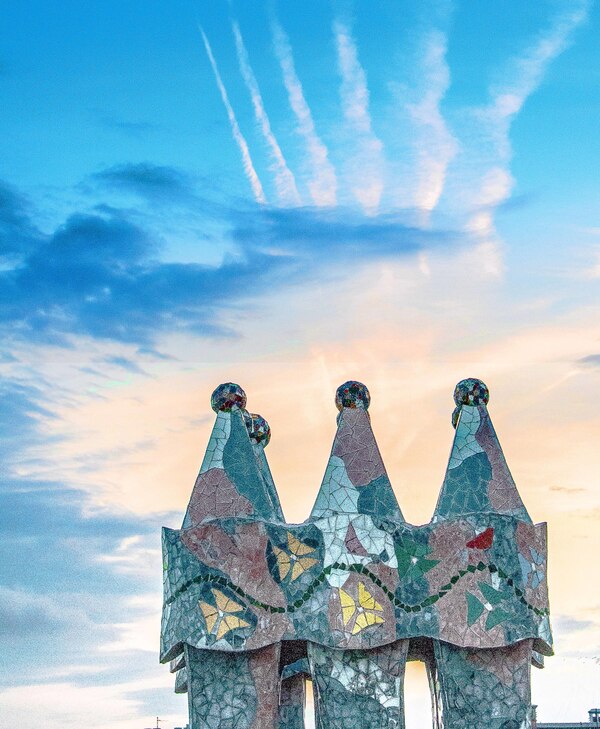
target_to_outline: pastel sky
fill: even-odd
[[[185,725],[186,698],[172,694],[172,677],[157,659],[161,595],[160,526],[179,527],[213,422],[209,395],[217,384],[231,380],[245,387],[249,408],[267,418],[274,432],[267,453],[288,521],[306,519],[318,490],[335,430],[334,388],[349,378],[365,382],[371,391],[373,427],[403,512],[415,525],[430,520],[454,435],[450,422],[453,386],[461,377],[481,377],[491,390],[490,412],[529,514],[550,525],[550,587],[557,655],[532,680],[540,720],[585,721],[588,707],[600,705],[600,490],[600,182],[600,7],[587,0],[486,1],[416,0],[297,1],[7,0],[3,3],[0,56],[0,336],[2,490],[0,496],[0,715],[3,725],[26,729],[144,729],[163,717],[163,729]],[[412,665],[407,677],[408,729],[427,726],[425,675]]]

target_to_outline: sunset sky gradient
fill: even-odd
[[[268,419],[273,433],[267,454],[288,521],[306,519],[318,490],[335,430],[334,389],[349,378],[369,386],[374,431],[403,513],[415,525],[430,520],[451,448],[454,383],[465,377],[481,377],[491,389],[490,414],[531,518],[549,523],[550,591],[557,654],[532,679],[540,720],[584,721],[589,707],[600,705],[600,489],[600,184],[600,7],[589,0],[541,0],[536,3],[399,0],[321,2],[105,0],[98,2],[15,0],[4,3],[0,64],[0,377],[0,445],[3,473],[0,495],[0,722],[23,729],[143,729],[162,716],[164,729],[185,724],[186,699],[172,694],[172,676],[157,661],[161,596],[160,526],[179,527],[212,425],[210,393],[222,381],[237,381],[248,393],[248,407]],[[422,672],[412,665],[407,676],[408,729],[425,727],[428,708]]]

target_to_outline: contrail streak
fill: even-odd
[[[273,162],[273,170],[275,177],[275,186],[281,202],[287,205],[297,206],[302,203],[296,185],[294,177],[287,165],[279,145],[272,131],[255,75],[251,67],[238,23],[233,21],[232,26],[240,70],[245,83],[250,94],[257,122],[270,151]]]
[[[383,145],[373,132],[369,108],[369,92],[365,73],[358,59],[356,46],[348,26],[338,19],[333,24],[339,68],[342,79],[341,90],[341,98],[344,117],[351,129],[357,146],[352,173],[353,181],[353,194],[367,212],[377,212],[383,190],[383,174],[384,168]]]
[[[457,153],[458,143],[450,131],[441,113],[440,104],[450,84],[450,73],[446,59],[447,41],[446,37],[441,31],[432,31],[426,38],[422,73],[426,83],[426,87],[421,99],[417,103],[407,106],[413,121],[417,126],[417,176],[414,194],[414,204],[427,218],[429,214],[437,205],[444,188],[448,166]]]
[[[199,28],[222,100],[225,107],[230,124],[233,137],[241,152],[244,171],[250,183],[255,198],[258,203],[262,204],[266,204],[266,199],[262,185],[254,167],[250,154],[247,142],[240,129],[232,107],[230,102],[207,37],[202,28]]]
[[[477,119],[483,124],[484,132],[491,147],[491,155],[494,161],[476,184],[477,188],[473,201],[478,210],[468,222],[468,229],[483,237],[494,235],[493,214],[496,208],[510,196],[514,183],[509,166],[512,153],[509,134],[512,123],[531,94],[539,87],[549,66],[570,44],[573,32],[587,19],[590,6],[589,0],[566,3],[568,10],[555,17],[548,31],[540,34],[535,42],[511,63],[504,82],[490,89],[491,103],[477,112]]]
[[[312,178],[308,185],[309,192],[314,203],[318,206],[332,206],[336,204],[337,194],[337,180],[335,170],[328,157],[328,152],[327,148],[318,135],[316,131],[310,108],[304,96],[302,85],[297,75],[292,52],[288,36],[278,22],[274,20],[272,24],[272,30],[274,42],[274,49],[282,70],[284,84],[288,94],[289,102],[297,122],[297,132],[304,139],[312,171]]]

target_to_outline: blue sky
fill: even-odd
[[[171,693],[170,678],[156,660],[160,600],[159,529],[179,524],[211,428],[210,391],[223,380],[238,381],[274,429],[268,453],[289,520],[305,519],[318,487],[333,434],[332,393],[340,382],[356,377],[370,386],[375,430],[404,514],[416,524],[430,518],[450,445],[451,391],[462,376],[481,376],[492,389],[491,412],[525,502],[536,521],[549,521],[557,656],[533,680],[541,720],[581,720],[599,697],[600,595],[590,589],[585,569],[598,548],[599,390],[600,188],[599,183],[600,7],[584,0],[488,3],[409,1],[301,2],[44,2],[4,3],[0,64],[0,237],[1,513],[0,642],[7,667],[0,680],[0,714],[16,726],[125,728],[147,727],[158,712],[168,728],[183,722],[185,702]],[[425,695],[417,671],[408,674],[414,727]]]

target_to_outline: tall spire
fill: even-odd
[[[403,521],[403,517],[390,483],[371,426],[370,417],[367,411],[370,403],[370,393],[364,384],[350,380],[337,389],[335,402],[339,412],[337,430],[327,468],[310,517],[314,519],[340,514],[354,515],[361,514]]]
[[[183,524],[184,529],[215,518],[238,517],[253,517],[270,520],[279,518],[262,469],[255,451],[256,446],[252,442],[246,422],[247,415],[245,411],[246,395],[240,386],[233,383],[226,383],[219,386],[212,394],[211,405],[217,416],[200,471],[194,486]]]
[[[283,522],[285,519],[279,498],[266,457],[265,450],[270,441],[271,435],[271,430],[267,421],[261,416],[257,414],[245,412],[244,417],[260,473],[270,498],[273,513],[276,519]]]
[[[456,431],[445,477],[433,517],[434,521],[474,514],[494,513],[513,516],[524,521],[531,522],[508,467],[487,409],[489,390],[481,380],[470,378],[459,382],[454,390],[455,409],[451,418]]]

